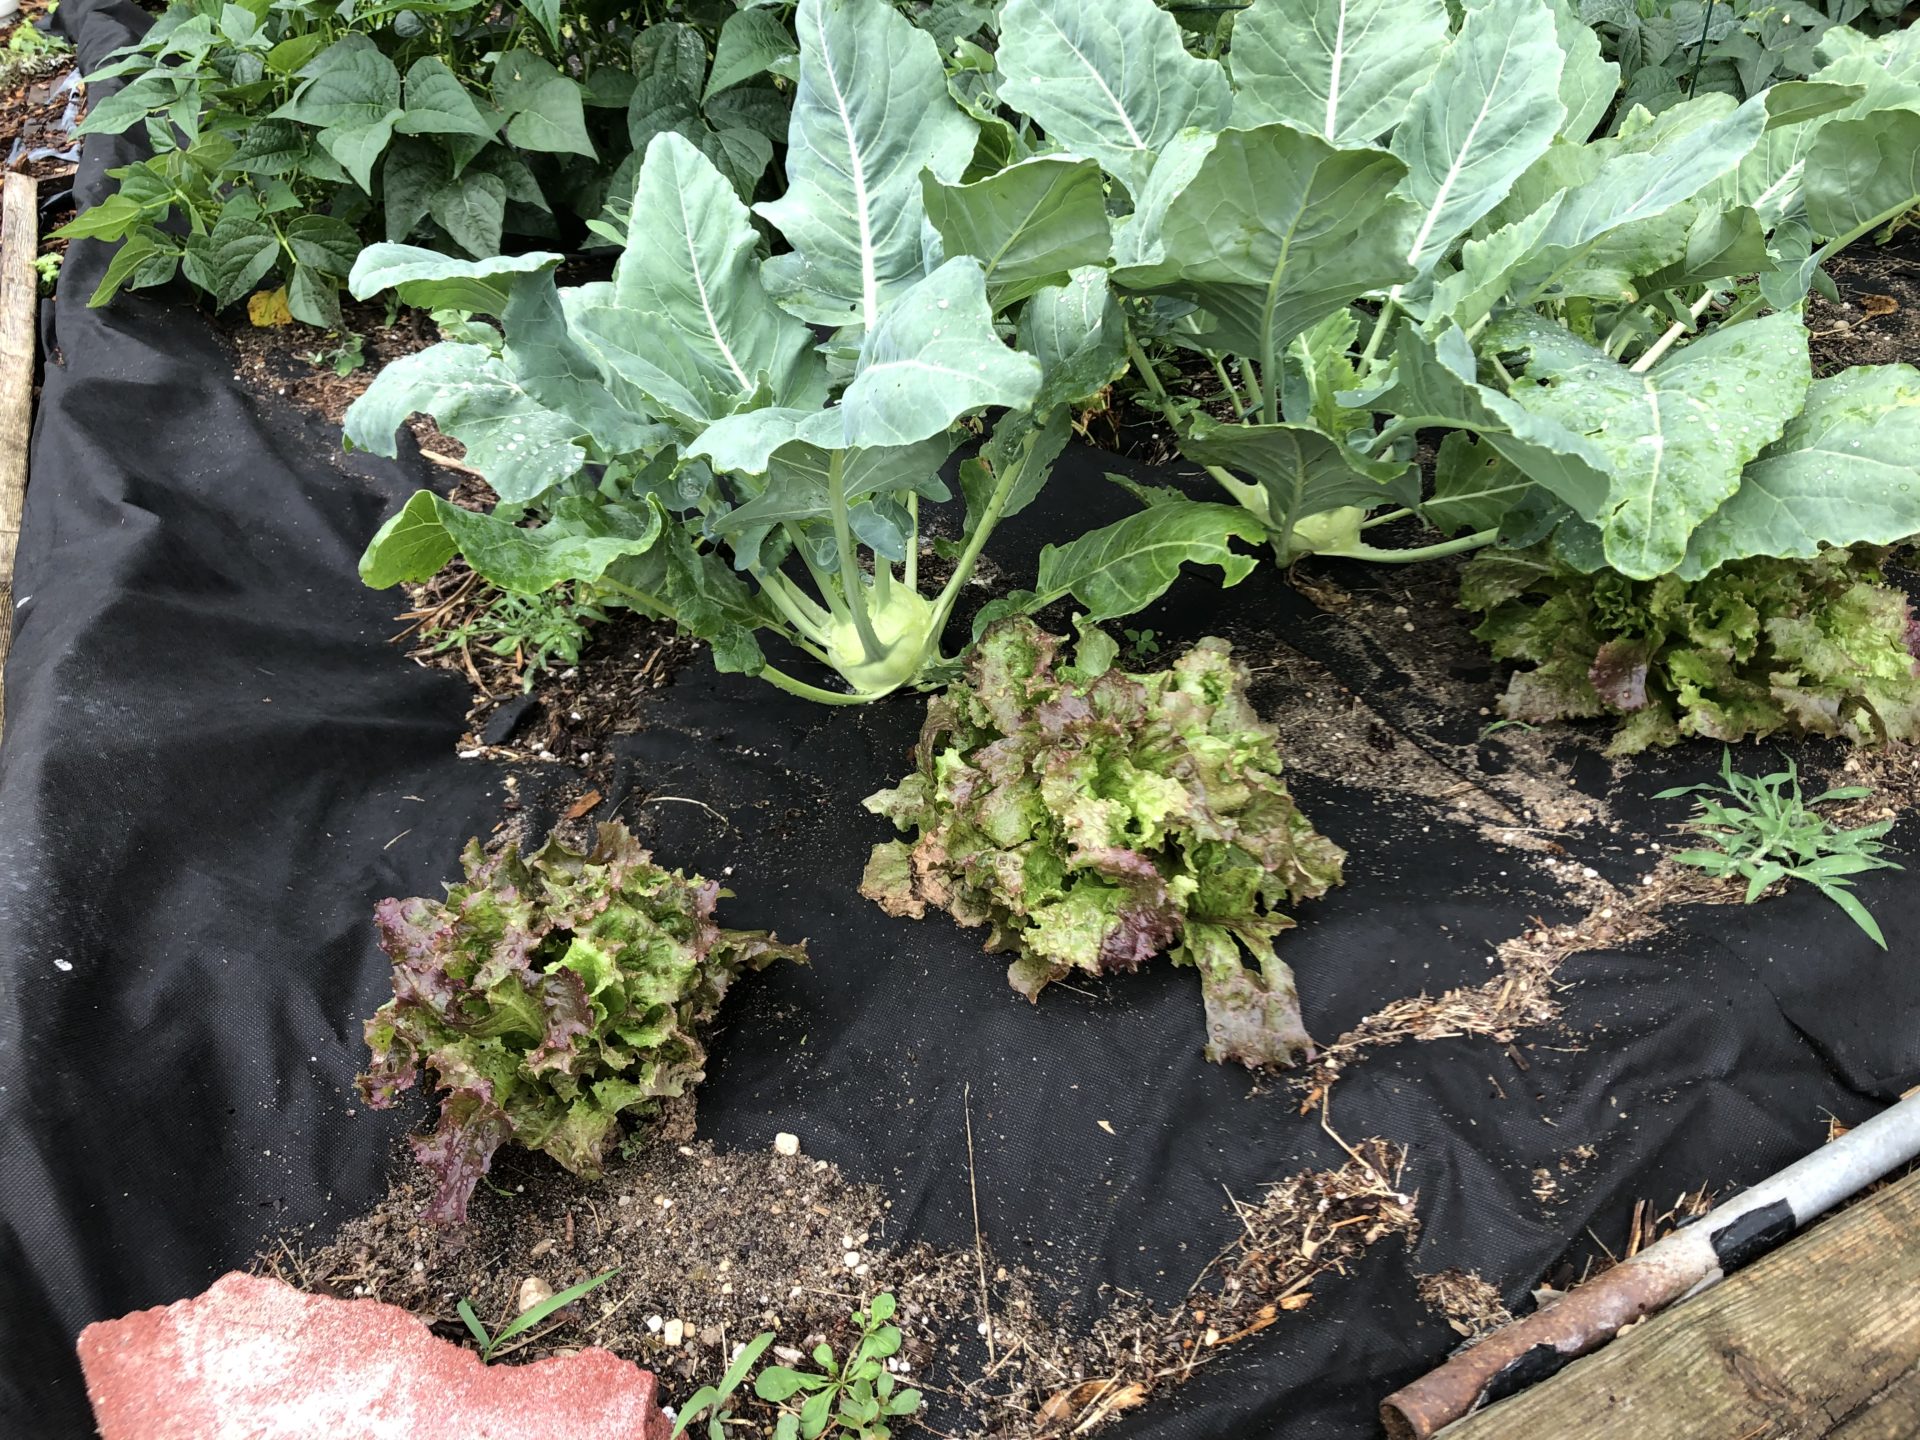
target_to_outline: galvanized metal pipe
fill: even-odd
[[[1576,1358],[1606,1344],[1626,1326],[1710,1286],[1782,1243],[1807,1223],[1920,1154],[1920,1092],[1915,1092],[1865,1123],[1535,1313],[1501,1329],[1382,1402],[1381,1418],[1391,1440],[1428,1440],[1448,1424],[1554,1374]]]

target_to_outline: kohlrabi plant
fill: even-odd
[[[1395,561],[1548,539],[1565,563],[1646,581],[1672,572],[1690,580],[1748,556],[1811,559],[1824,545],[1886,544],[1920,530],[1920,372],[1907,365],[1866,367],[1814,382],[1800,307],[1824,260],[1920,199],[1920,29],[1872,39],[1842,26],[1824,30],[1812,79],[1774,85],[1749,99],[1702,93],[1654,113],[1618,102],[1619,72],[1567,0],[1256,0],[1236,16],[1224,59],[1190,53],[1172,16],[1149,0],[1006,0],[989,75],[969,81],[976,103],[1018,118],[1020,141],[1087,157],[1103,169],[1115,243],[1106,270],[1126,314],[1137,381],[1174,428],[1179,445],[1238,505],[1206,507],[1162,495],[1155,523],[1210,523],[1223,544],[1234,508],[1286,559],[1310,552]],[[1372,527],[1415,515],[1449,538],[1397,550],[1369,544]],[[1440,442],[1430,488],[1415,465],[1418,439]]]
[[[1462,573],[1461,604],[1485,616],[1476,632],[1497,659],[1522,662],[1498,704],[1502,717],[1527,722],[1599,717],[1619,718],[1611,752],[1624,755],[1694,735],[1729,741],[1781,733],[1842,736],[1858,743],[1920,739],[1920,635],[1907,596],[1884,580],[1880,551],[1829,549],[1810,561],[1739,558],[1692,582],[1673,575],[1640,582],[1608,570],[1583,573],[1538,546],[1523,551],[1482,553]]]
[[[952,97],[935,41],[882,0],[802,0],[795,18],[800,49],[783,196],[755,208],[787,246],[771,257],[729,180],[679,133],[658,135],[645,150],[612,280],[557,289],[554,254],[465,263],[407,247],[375,246],[354,267],[352,289],[497,319],[388,367],[347,416],[349,441],[388,454],[407,414],[423,410],[459,439],[500,500],[492,515],[474,515],[422,491],[372,541],[361,568],[374,586],[428,577],[457,551],[490,582],[526,595],[568,582],[596,604],[628,604],[710,641],[716,662],[821,701],[866,701],[938,674],[946,621],[996,525],[1033,501],[1068,433],[1070,405],[1105,386],[1124,366],[1121,318],[1099,263],[1110,246],[1100,169],[1090,161],[1041,156],[969,183],[983,126]],[[964,513],[944,584],[922,589],[923,507],[950,499],[943,472],[958,445],[985,428],[984,442],[957,470]],[[769,662],[759,637],[771,636],[840,677],[844,689],[826,689]],[[1141,568],[1163,590],[1175,572],[1154,555],[1110,555],[1101,580]],[[1040,228],[1037,213],[1058,214],[1070,198],[1074,224]]]
[[[574,1173],[594,1177],[621,1134],[622,1117],[645,1118],[666,1099],[686,1095],[704,1076],[705,1051],[699,1036],[736,977],[780,958],[805,959],[803,946],[783,945],[766,933],[725,930],[712,917],[723,892],[716,883],[658,868],[624,826],[602,825],[591,850],[582,852],[554,839],[529,857],[510,846],[490,857],[473,841],[462,858],[466,877],[441,900],[383,900],[376,912],[381,945],[392,961],[393,997],[365,1025],[373,1063],[358,1084],[368,1105],[385,1109],[427,1069],[442,1094],[438,1127],[413,1141],[415,1155],[437,1181],[428,1218],[457,1224],[498,1147],[511,1141],[544,1152]]]
[[[1014,953],[1008,981],[1029,998],[1077,971],[1097,975],[1133,970],[1160,953],[1199,971],[1211,1060],[1282,1066],[1310,1050],[1291,970],[1275,951],[1275,939],[1295,923],[1280,907],[1318,896],[1340,881],[1343,851],[1315,831],[1286,790],[1275,729],[1258,718],[1246,696],[1247,677],[1223,640],[1205,639],[1163,671],[1134,675],[1114,668],[1119,648],[1104,632],[1085,628],[1071,664],[1060,657],[1061,641],[1018,616],[995,623],[974,647],[964,679],[930,702],[911,775],[865,802],[914,838],[875,846],[861,890],[892,914],[919,918],[930,908],[945,910],[964,926],[988,925],[987,949]]]

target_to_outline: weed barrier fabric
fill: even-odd
[[[0,1432],[60,1440],[92,1434],[70,1341],[84,1323],[189,1295],[295,1226],[319,1239],[378,1199],[407,1115],[370,1114],[352,1096],[362,1020],[389,991],[369,914],[381,896],[438,893],[468,835],[489,835],[502,815],[504,770],[455,757],[466,687],[405,662],[388,643],[396,598],[358,585],[356,555],[426,468],[343,454],[327,426],[243,392],[220,342],[178,294],[145,292],[85,310],[106,254],[88,241],[72,248],[46,336],[50,362],[34,441],[0,796]],[[903,774],[922,708],[911,698],[854,710],[818,708],[697,662],[646,704],[642,732],[622,740],[602,810],[638,825],[663,862],[726,878],[725,922],[810,939],[813,964],[776,967],[738,986],[723,1013],[699,1107],[700,1132],[725,1147],[765,1147],[779,1130],[892,1195],[892,1239],[971,1248],[973,1190],[995,1258],[1052,1277],[1083,1318],[1107,1284],[1172,1305],[1239,1228],[1226,1198],[1346,1158],[1289,1086],[1205,1063],[1198,980],[1167,965],[1023,1002],[974,930],[889,918],[855,893],[868,848],[890,831],[857,802]],[[1568,961],[1565,1025],[1533,1034],[1524,1074],[1487,1041],[1445,1040],[1376,1051],[1334,1086],[1332,1124],[1350,1141],[1375,1134],[1405,1145],[1424,1230],[1413,1248],[1386,1240],[1349,1275],[1108,1432],[1121,1437],[1371,1437],[1378,1399],[1444,1358],[1459,1337],[1414,1296],[1417,1275],[1457,1266],[1493,1280],[1511,1306],[1594,1230],[1617,1237],[1636,1201],[1758,1180],[1920,1080],[1920,923],[1907,876],[1889,872],[1860,885],[1892,947],[1883,956],[1817,895],[1679,913],[1652,943]],[[1346,887],[1307,907],[1283,942],[1313,1034],[1329,1041],[1393,998],[1486,980],[1492,947],[1540,919],[1572,918],[1543,873],[1416,800],[1332,785],[1296,770],[1293,787],[1317,825],[1349,850]],[[1200,633],[1283,635],[1386,717],[1399,744],[1470,743],[1482,716],[1431,713],[1386,656],[1339,641],[1337,624],[1266,570],[1225,593],[1203,572],[1145,618],[1171,652]],[[1621,834],[1658,833],[1677,810],[1647,797],[1711,773],[1718,751],[1697,747],[1626,770],[1609,800],[1621,829],[1562,836],[1573,858],[1624,884],[1645,870]],[[1045,539],[1109,517],[1131,502],[1100,478],[1115,457],[1072,451],[1040,504],[996,537],[1002,568],[1017,576]],[[59,15],[90,67],[146,21],[123,0],[67,0]],[[1531,1195],[1531,1176],[1584,1144],[1599,1152],[1549,1209]],[[126,141],[89,140],[76,193],[92,202]],[[1920,833],[1910,820],[1895,835],[1912,858]],[[525,775],[529,798],[557,773]]]

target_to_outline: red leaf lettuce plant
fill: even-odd
[[[369,1106],[387,1109],[425,1065],[443,1093],[439,1126],[413,1141],[416,1156],[439,1182],[427,1216],[440,1223],[464,1222],[468,1200],[498,1147],[510,1140],[548,1154],[570,1171],[592,1179],[621,1133],[620,1117],[652,1114],[663,1099],[683,1095],[704,1077],[705,1050],[698,1037],[737,975],[781,958],[805,960],[804,948],[759,932],[725,930],[713,921],[719,884],[659,868],[623,825],[601,825],[592,850],[581,853],[555,838],[524,859],[512,845],[491,857],[473,840],[462,857],[466,881],[449,887],[446,901],[385,899],[376,910],[381,946],[392,959],[394,997],[365,1025],[373,1063],[358,1085]]]
[[[1085,629],[1072,665],[1059,662],[1060,641],[1021,617],[994,624],[972,653],[965,679],[930,701],[913,774],[864,803],[917,838],[876,845],[860,888],[892,914],[920,918],[929,906],[946,910],[964,926],[989,925],[988,951],[1017,951],[1008,980],[1029,999],[1076,969],[1095,974],[1134,969],[1159,952],[1200,971],[1211,1060],[1282,1066],[1310,1050],[1291,970],[1275,953],[1274,938],[1295,923],[1278,907],[1321,895],[1339,881],[1344,854],[1301,815],[1283,782],[1276,733],[1247,703],[1245,674],[1223,640],[1204,639],[1166,671],[1134,675],[1114,668],[1118,647],[1103,633]]]
[[[1831,548],[1804,562],[1756,556],[1731,562],[1699,579],[1634,580],[1606,569],[1587,575],[1540,546],[1525,551],[1485,553],[1469,564],[1462,577],[1462,605],[1487,617],[1475,632],[1498,659],[1531,662],[1512,676],[1499,710],[1509,720],[1542,721],[1609,716],[1621,720],[1609,751],[1623,756],[1697,735],[1728,741],[1785,732],[1841,736],[1860,744],[1920,737],[1920,632],[1905,594],[1883,581],[1884,551],[1871,547]]]

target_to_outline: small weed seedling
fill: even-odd
[[[763,1332],[745,1345],[728,1368],[717,1386],[704,1386],[692,1394],[682,1406],[669,1440],[676,1440],[702,1413],[708,1416],[706,1430],[707,1440],[727,1440],[726,1427],[732,1420],[730,1402],[754,1364],[774,1338],[773,1332]]]
[[[367,364],[364,349],[365,337],[356,332],[348,331],[343,334],[339,344],[323,350],[308,353],[305,358],[316,368],[330,369],[338,376],[345,377]]]
[[[42,253],[35,258],[34,265],[37,277],[37,289],[40,296],[53,295],[64,256],[59,252]]]
[[[564,589],[537,596],[502,593],[482,613],[442,629],[433,648],[436,653],[480,646],[494,654],[515,661],[524,689],[530,691],[537,676],[560,665],[577,665],[593,624],[607,619],[604,610],[572,599]]]
[[[1127,644],[1129,654],[1136,663],[1143,663],[1159,653],[1162,647],[1155,631],[1151,629],[1124,628],[1122,632]]]
[[[1816,887],[1843,910],[1883,951],[1887,946],[1879,926],[1851,890],[1851,876],[1872,870],[1904,868],[1880,855],[1890,820],[1838,832],[1811,808],[1821,804],[1862,798],[1871,793],[1867,787],[1834,788],[1809,800],[1803,797],[1796,765],[1790,759],[1785,770],[1755,779],[1733,771],[1730,750],[1723,750],[1722,785],[1706,784],[1673,788],[1659,793],[1656,800],[1697,795],[1697,811],[1687,828],[1720,848],[1683,851],[1672,858],[1719,878],[1737,875],[1747,878],[1746,903],[1752,903],[1772,884],[1782,879],[1802,880]]]
[[[475,1313],[468,1299],[462,1298],[457,1305],[457,1313],[478,1342],[483,1363],[489,1363],[504,1343],[529,1330],[559,1310],[574,1302],[612,1277],[618,1270],[610,1270],[571,1287],[540,1302],[520,1314],[498,1332],[491,1335]]]
[[[755,1392],[761,1399],[784,1406],[797,1394],[807,1395],[798,1409],[783,1408],[775,1429],[775,1440],[816,1440],[825,1434],[833,1440],[889,1440],[888,1419],[909,1416],[918,1411],[922,1397],[914,1389],[895,1391],[895,1379],[884,1363],[901,1348],[901,1331],[889,1323],[896,1310],[895,1296],[885,1293],[876,1296],[867,1309],[855,1311],[852,1318],[861,1330],[859,1342],[841,1366],[829,1345],[818,1345],[812,1353],[820,1373],[771,1365],[756,1379]]]

